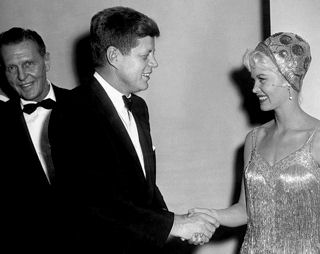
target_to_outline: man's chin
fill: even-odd
[[[147,90],[149,86],[147,82],[139,86],[139,88],[135,90],[137,91],[133,92],[135,93],[141,92]]]
[[[24,99],[24,100],[31,101],[37,101],[37,96],[33,95],[35,94],[26,93],[22,93],[24,94],[20,94],[20,97]]]

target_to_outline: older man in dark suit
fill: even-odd
[[[177,215],[169,211],[156,184],[155,152],[150,134],[148,109],[144,100],[134,93],[148,89],[148,82],[152,72],[158,65],[155,56],[155,38],[159,36],[159,29],[155,22],[145,15],[132,9],[123,7],[114,7],[99,12],[91,19],[91,43],[93,58],[97,68],[90,83],[75,88],[66,104],[58,106],[53,115],[55,125],[49,131],[52,142],[52,151],[56,172],[57,187],[66,195],[68,209],[74,222],[73,226],[76,245],[89,249],[91,253],[154,253],[162,250],[166,242],[175,237],[187,239],[197,236],[202,242],[207,242],[218,225],[213,218],[204,214]]]
[[[1,136],[0,155],[1,175],[2,201],[2,210],[5,214],[1,227],[4,244],[8,244],[12,253],[16,248],[30,251],[53,249],[48,239],[54,239],[58,247],[58,240],[55,236],[58,223],[60,223],[60,211],[54,189],[54,172],[48,135],[48,127],[50,123],[50,115],[52,110],[67,94],[67,90],[54,85],[48,80],[46,75],[50,67],[50,58],[42,38],[36,31],[15,27],[0,34],[0,51],[1,69],[4,73],[7,81],[10,100],[4,103],[1,112],[1,123],[0,128]]]

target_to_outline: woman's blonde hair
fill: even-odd
[[[249,72],[252,72],[252,68],[253,69],[258,65],[263,67],[264,68],[272,71],[281,74],[278,69],[277,67],[269,57],[265,54],[259,51],[255,50],[247,50],[244,55],[243,58],[243,62],[244,66],[248,69]]]

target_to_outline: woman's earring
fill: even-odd
[[[292,86],[288,85],[289,99],[290,100],[292,100],[293,99],[291,93],[291,87]]]

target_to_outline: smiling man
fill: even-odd
[[[206,214],[176,215],[168,210],[160,191],[156,184],[155,152],[150,133],[148,109],[144,100],[134,93],[148,89],[148,83],[153,71],[158,65],[155,56],[155,40],[160,34],[157,24],[147,16],[130,8],[114,7],[99,12],[91,19],[91,46],[93,58],[96,67],[91,82],[74,89],[67,104],[58,108],[53,115],[54,123],[50,136],[53,158],[57,174],[56,186],[67,199],[66,206],[70,212],[70,236],[74,236],[75,245],[92,253],[154,253],[164,250],[165,243],[173,236],[189,239],[195,234],[202,234],[204,242],[208,241],[215,229],[215,220]]]
[[[7,89],[10,93],[10,100],[4,103],[2,108],[0,129],[1,135],[1,144],[0,148],[2,177],[1,186],[5,191],[3,207],[6,215],[5,220],[2,224],[6,236],[5,243],[20,242],[11,246],[19,248],[23,246],[24,250],[35,250],[46,244],[47,237],[53,237],[55,227],[59,220],[56,213],[57,205],[53,184],[54,180],[54,171],[48,137],[48,129],[52,109],[58,101],[62,100],[67,95],[67,90],[55,86],[48,80],[46,75],[50,68],[50,59],[43,40],[37,32],[27,29],[15,27],[0,34],[0,60],[1,68],[7,80]],[[31,229],[33,233],[29,234]]]
[[[15,44],[9,44],[1,46],[1,54],[6,76],[11,87],[16,91],[19,96],[25,100],[29,100],[39,102],[48,94],[50,87],[46,77],[46,72],[49,71],[49,53],[41,51],[39,46],[32,40],[25,40]]]

